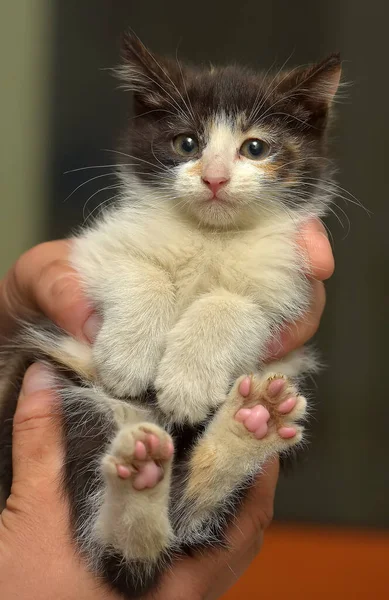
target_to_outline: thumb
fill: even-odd
[[[54,241],[41,244],[29,250],[22,255],[0,283],[0,331],[6,338],[10,335],[18,322],[35,320],[42,313],[70,334],[82,340],[93,341],[98,325],[98,321],[82,292],[77,274],[68,262],[70,246],[68,241]]]
[[[52,376],[49,369],[39,364],[34,364],[27,370],[19,397],[13,425],[13,446],[12,450],[13,478],[10,498],[7,506],[12,509],[12,505],[17,501],[19,511],[26,504],[31,507],[31,502],[48,501],[48,496],[56,493],[62,461],[62,452],[60,431],[59,414],[56,408],[55,395],[50,389],[52,382]]]

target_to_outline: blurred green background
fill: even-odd
[[[267,69],[275,61],[279,66],[289,57],[289,65],[308,63],[340,49],[343,58],[345,79],[352,83],[346,100],[339,103],[333,145],[339,168],[339,183],[369,209],[372,215],[339,197],[327,223],[332,234],[337,266],[336,274],[328,283],[328,305],[317,340],[328,366],[312,388],[316,406],[311,424],[310,447],[292,474],[282,479],[277,496],[276,515],[277,519],[389,527],[389,413],[386,387],[388,300],[388,206],[387,189],[388,126],[387,29],[389,7],[382,2],[339,1],[286,3],[279,0],[265,3],[221,1],[186,4],[179,2],[79,1],[19,0],[2,4],[0,24],[1,95],[0,100],[0,165],[1,173],[0,270],[2,275],[22,251],[41,240],[66,235],[114,192],[107,189],[114,181],[106,170],[95,169],[64,174],[80,167],[115,163],[115,142],[129,110],[129,96],[117,90],[117,84],[106,69],[118,63],[120,34],[129,24],[141,38],[157,52],[176,54],[194,61],[226,62],[231,59]]]

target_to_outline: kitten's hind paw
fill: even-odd
[[[278,439],[280,446],[286,448],[301,441],[303,433],[303,427],[297,422],[304,418],[306,411],[306,399],[300,395],[294,385],[287,379],[281,375],[274,375],[264,379],[253,377],[244,377],[239,380],[231,393],[235,396],[236,403],[242,407],[236,410],[234,418],[239,422],[256,438],[263,441],[267,439],[275,443]]]
[[[101,467],[105,483],[101,505],[95,526],[95,534],[100,544],[107,544],[128,560],[155,561],[168,548],[174,537],[169,518],[169,497],[173,451],[173,443],[169,434],[153,423],[142,422],[135,424],[126,424],[121,427],[102,459]]]
[[[123,427],[118,433],[102,462],[103,471],[106,476],[117,480],[130,481],[134,489],[139,490],[154,488],[163,479],[165,465],[171,461],[174,451],[172,439],[166,432],[159,427],[151,423],[141,423],[136,425]]]

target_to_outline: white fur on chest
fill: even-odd
[[[106,293],[105,281],[115,277],[115,270],[118,270],[118,285],[120,285],[120,271],[127,266],[130,272],[134,262],[155,265],[168,273],[177,289],[177,303],[183,308],[198,295],[220,288],[245,296],[269,296],[282,294],[283,280],[298,277],[304,264],[296,243],[296,223],[288,219],[275,218],[256,225],[253,229],[230,232],[203,230],[188,222],[178,220],[172,213],[165,209],[149,210],[128,206],[110,215],[95,228],[88,231],[74,242],[73,262],[83,279],[90,294],[100,296],[99,290],[103,287]]]

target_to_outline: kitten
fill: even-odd
[[[178,62],[154,57],[133,35],[125,40],[123,66],[117,71],[126,88],[134,93],[135,115],[124,138],[119,175],[122,199],[74,239],[71,261],[79,273],[86,292],[104,319],[92,349],[50,325],[30,326],[19,337],[20,355],[4,356],[0,387],[2,463],[0,477],[6,498],[12,478],[10,456],[7,452],[16,400],[15,374],[36,358],[52,363],[62,416],[66,456],[63,485],[70,499],[74,536],[89,565],[127,597],[140,596],[153,586],[174,556],[200,547],[224,542],[224,532],[252,480],[268,458],[288,450],[303,440],[302,420],[306,413],[306,402],[297,389],[297,378],[315,368],[315,359],[307,349],[293,353],[275,364],[265,365],[266,347],[283,326],[302,317],[310,304],[311,287],[305,275],[307,264],[296,242],[298,229],[308,217],[323,215],[332,196],[332,173],[326,154],[326,135],[330,108],[340,80],[340,60],[337,54],[316,65],[268,76],[237,67],[213,68],[182,67]]]

